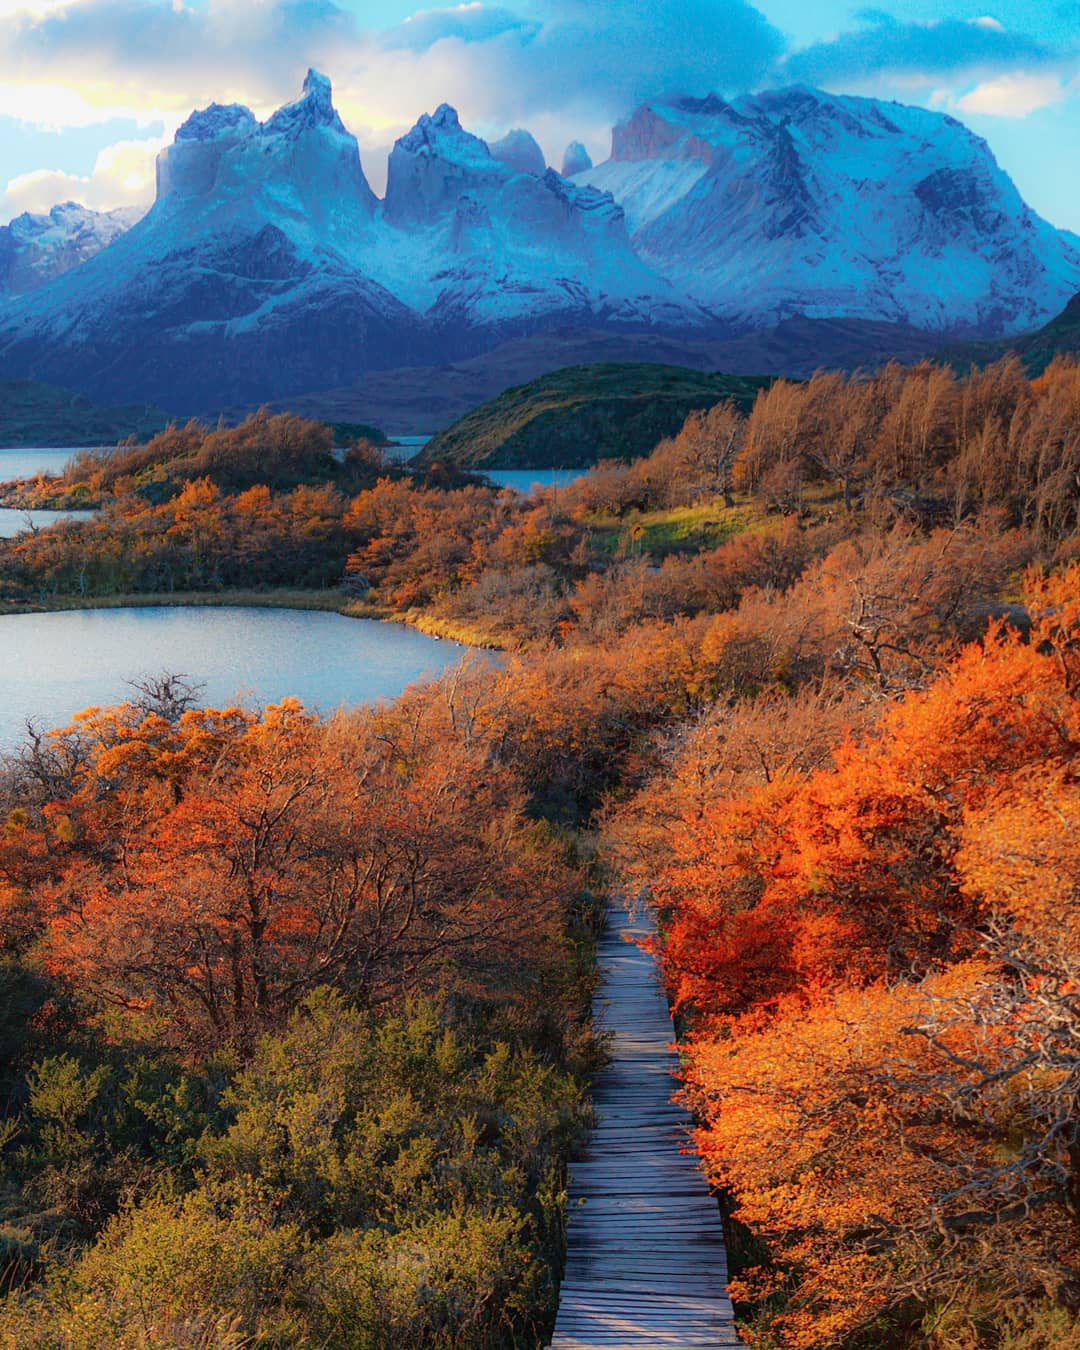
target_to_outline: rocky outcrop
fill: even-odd
[[[705,135],[698,134],[694,125],[704,119],[719,119],[737,131],[744,120],[729,106],[711,94],[707,99],[680,99],[667,106],[643,105],[613,128],[611,161],[629,163],[676,159],[695,159],[709,167],[714,161],[718,147]]]
[[[463,129],[455,109],[442,103],[433,114],[423,114],[412,129],[395,143],[389,158],[384,214],[387,221],[399,225],[425,225],[454,212],[462,196],[498,189],[514,174],[494,158],[485,142]]]
[[[535,252],[538,241],[554,252],[560,244],[590,246],[587,237],[599,231],[609,236],[600,243],[629,253],[622,211],[609,195],[589,186],[571,184],[552,170],[542,168],[538,175],[515,168],[496,156],[483,140],[462,129],[456,110],[444,104],[431,115],[423,115],[412,130],[396,142],[391,154],[384,211],[386,220],[397,225],[428,225],[453,214],[457,221],[454,237],[459,252],[463,225],[484,218],[487,222],[498,221],[503,238],[518,238]],[[528,137],[538,156],[540,148]]]
[[[699,329],[711,320],[642,264],[631,247],[623,211],[608,194],[584,184],[572,184],[549,168],[538,176],[500,160],[483,140],[464,129],[455,110],[444,104],[420,120],[392,149],[382,220],[397,231],[391,262],[402,270],[385,284],[396,294],[404,295],[438,327],[444,341],[478,327],[505,338],[523,324],[533,328],[558,320]],[[438,262],[425,275],[417,258]]]
[[[215,105],[195,112],[178,128],[173,144],[159,152],[156,165],[156,193],[158,201],[173,193],[193,197],[210,195],[215,187],[222,158],[231,153],[259,127],[257,121],[248,109],[239,105]]]
[[[194,114],[180,127],[174,142],[160,153],[157,169],[157,201],[173,198],[210,198],[217,209],[227,204],[230,198],[277,192],[286,183],[303,211],[314,219],[331,219],[342,211],[373,217],[377,202],[362,169],[357,141],[344,126],[332,102],[330,82],[316,71],[308,71],[300,98],[280,109],[266,123],[259,123],[246,107],[215,104]]]

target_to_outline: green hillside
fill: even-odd
[[[748,409],[760,389],[771,383],[769,377],[734,376],[708,373],[678,366],[621,363],[567,367],[510,390],[466,415],[427,444],[421,462],[449,461],[455,465],[496,469],[585,467],[605,458],[631,459],[649,453],[663,437],[676,433],[690,410],[709,407],[729,398]]]
[[[1042,373],[1056,355],[1080,355],[1080,294],[1070,300],[1064,311],[1036,332],[994,342],[957,344],[943,350],[939,356],[960,370],[972,365],[986,365],[1011,353],[1017,354],[1031,375],[1036,376]]]
[[[114,443],[131,435],[146,439],[163,429],[168,421],[166,414],[154,406],[137,404],[102,408],[70,390],[30,380],[0,380],[0,449],[32,446],[91,446]]]

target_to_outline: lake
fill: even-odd
[[[122,702],[133,695],[125,681],[170,672],[202,685],[199,701],[209,706],[230,705],[239,697],[251,707],[294,695],[325,713],[340,707],[396,697],[408,684],[456,665],[469,650],[459,644],[435,639],[406,626],[321,612],[219,607],[140,608],[0,616],[0,746],[10,747],[22,738],[27,718],[44,728],[65,724],[74,713],[90,705]]]
[[[530,495],[538,489],[565,486],[587,475],[591,470],[585,469],[481,470],[487,478],[499,486],[508,487],[525,495]]]
[[[43,528],[60,520],[67,519],[90,519],[95,514],[90,511],[71,511],[67,512],[43,510],[29,512],[19,509],[0,508],[0,538],[10,538],[27,530],[29,517],[29,525],[39,528]]]
[[[13,479],[30,477],[42,473],[60,475],[70,458],[79,452],[77,448],[26,448],[24,449],[0,449],[0,482],[5,482]]]
[[[0,449],[0,482],[36,476],[40,473],[59,475],[71,457],[78,452],[77,448],[26,448],[22,449]],[[10,538],[28,529],[26,511],[0,508],[0,538]],[[87,519],[92,515],[88,512],[68,512],[36,511],[30,515],[34,526],[42,528],[61,519]]]
[[[510,488],[524,495],[531,495],[538,489],[564,486],[585,476],[590,469],[531,469],[505,470],[485,469],[481,466],[478,471],[497,486]],[[388,457],[402,463],[406,462],[420,451],[430,440],[431,436],[400,436],[395,438],[395,445],[387,448]]]
[[[70,449],[40,448],[19,450],[0,450],[0,481],[32,476],[40,472],[59,474],[76,450]],[[589,469],[526,469],[522,470],[487,470],[485,475],[498,486],[508,487],[527,495],[539,487],[563,486],[585,476]],[[421,450],[431,437],[427,436],[402,436],[395,438],[396,444],[387,448],[388,457],[403,463]],[[6,513],[0,509],[0,537],[9,537],[25,526],[18,521],[8,522],[5,517],[9,514],[21,518],[23,513]],[[50,513],[40,513],[42,525],[49,522]]]
[[[390,459],[400,463],[405,463],[419,453],[431,439],[430,435],[404,435],[391,437],[392,444],[385,447],[385,452]]]

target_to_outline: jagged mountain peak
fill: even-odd
[[[431,114],[424,113],[410,131],[396,141],[389,158],[384,213],[387,219],[399,224],[426,222],[453,212],[462,196],[501,184],[512,171],[494,158],[485,142],[462,127],[456,110],[444,102]]]
[[[343,135],[348,134],[333,104],[331,82],[329,78],[309,67],[303,83],[301,96],[296,100],[283,106],[264,124],[264,131],[269,134],[295,135],[304,130],[316,127],[326,127]]]
[[[411,155],[431,155],[457,159],[466,152],[471,158],[490,159],[490,152],[486,143],[462,127],[457,110],[444,102],[431,114],[423,113],[410,131],[396,141],[392,154],[400,150]]]
[[[457,109],[446,103],[440,103],[430,119],[431,124],[438,128],[447,129],[461,130],[461,125]]]
[[[508,287],[513,273],[524,267],[550,287],[558,277],[590,277],[601,257],[605,268],[621,264],[629,282],[644,291],[656,286],[667,297],[667,284],[643,272],[630,247],[623,212],[608,194],[584,185],[573,185],[544,164],[541,149],[527,132],[516,131],[492,147],[460,126],[456,112],[444,105],[433,115],[425,115],[395,145],[390,157],[383,218],[390,226],[416,231],[446,230],[444,246],[457,258],[456,274],[496,276],[503,271]]]
[[[204,109],[193,111],[176,132],[176,141],[211,141],[227,135],[242,134],[254,128],[257,124],[255,117],[247,107],[237,104],[222,105],[215,102]]]
[[[143,206],[125,206],[106,211],[98,211],[77,202],[70,200],[53,206],[48,213],[24,212],[12,219],[6,228],[22,239],[75,239],[82,235],[109,235],[110,239],[127,229],[146,213]]]
[[[192,114],[179,130],[173,144],[159,154],[157,164],[157,201],[170,201],[172,210],[182,199],[201,198],[213,209],[227,208],[230,212],[261,209],[254,202],[259,193],[277,196],[291,187],[300,216],[326,220],[358,210],[366,217],[373,216],[377,202],[362,170],[357,141],[346,129],[334,107],[330,79],[309,68],[299,97],[279,109],[262,124],[244,106],[213,104]]]
[[[301,95],[278,110],[261,126],[250,110],[244,105],[212,103],[205,108],[193,111],[177,131],[175,139],[179,141],[209,142],[225,137],[239,137],[257,131],[267,134],[295,135],[306,129],[323,126],[344,135],[348,134],[333,104],[331,80],[313,69],[309,69],[303,83]]]
[[[302,87],[302,94],[328,105],[332,102],[332,83],[329,77],[309,66]]]
[[[676,96],[672,101],[672,106],[676,107],[683,111],[699,116],[716,116],[724,114],[730,110],[730,105],[713,92],[700,98],[689,95]]]
[[[53,206],[48,213],[25,212],[13,218],[8,226],[0,228],[0,294],[16,295],[30,293],[78,267],[105,249],[130,228],[144,213],[143,207],[124,207],[101,213],[72,200]]]

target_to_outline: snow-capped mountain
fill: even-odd
[[[146,216],[107,249],[39,292],[11,303],[0,325],[0,363],[6,372],[62,383],[103,401],[139,397],[175,410],[197,410],[325,385],[326,373],[345,380],[372,364],[406,364],[430,358],[431,346],[419,317],[355,265],[352,254],[372,224],[378,204],[364,177],[355,139],[345,130],[332,105],[328,81],[310,72],[301,97],[261,124],[243,107],[214,105],[189,117],[158,161],[158,198]]]
[[[614,130],[612,159],[593,168],[582,145],[570,144],[558,175],[529,134],[518,128],[490,146],[464,128],[446,104],[421,118],[392,148],[385,199],[377,198],[366,180],[357,144],[334,109],[329,80],[309,71],[300,97],[261,123],[243,106],[214,104],[191,115],[158,159],[157,202],[130,230],[118,212],[103,218],[70,205],[14,222],[0,236],[0,278],[12,290],[28,290],[25,277],[71,267],[31,293],[10,295],[0,312],[0,366],[6,374],[49,380],[106,401],[147,400],[176,412],[207,411],[349,384],[370,370],[440,364],[476,356],[507,340],[556,329],[641,333],[698,340],[767,327],[795,315],[947,332],[996,335],[1034,328],[1080,288],[1080,242],[1032,214],[982,142],[953,119],[918,109],[796,88],[736,100],[683,98],[644,105]]]
[[[997,334],[1031,329],[1057,311],[1080,284],[1080,240],[1055,229],[1029,209],[982,139],[948,115],[858,97],[837,97],[799,86],[725,102],[714,95],[644,104],[614,129],[610,160],[576,175],[573,181],[609,191],[623,207],[641,259],[715,311],[747,327],[774,324],[795,314],[889,320],[934,330],[965,330]]]
[[[72,201],[52,207],[48,214],[23,213],[0,229],[0,294],[24,294],[37,289],[83,263],[106,247],[134,224],[145,213],[141,207],[121,208],[106,212],[97,212]]]
[[[570,320],[678,328],[707,327],[711,319],[641,262],[631,247],[623,211],[607,194],[585,185],[573,185],[552,170],[522,172],[495,155],[485,142],[462,128],[456,110],[442,104],[433,115],[423,115],[412,130],[396,142],[389,158],[387,188],[382,210],[382,250],[364,255],[386,285],[447,332],[482,326],[503,331],[514,323]]]
[[[430,363],[474,354],[493,342],[555,322],[704,329],[711,318],[640,262],[630,244],[622,211],[605,192],[571,184],[552,171],[522,172],[462,128],[455,112],[444,105],[397,142],[391,155],[386,201],[374,197],[363,171],[356,141],[333,108],[329,80],[309,71],[302,96],[260,124],[245,107],[215,105],[191,115],[158,159],[156,203],[142,220],[102,254],[32,296],[13,302],[0,322],[0,361],[6,371],[66,383],[97,398],[141,397],[183,411],[276,397],[348,381],[371,368]],[[512,137],[507,153],[528,151],[520,137]]]

